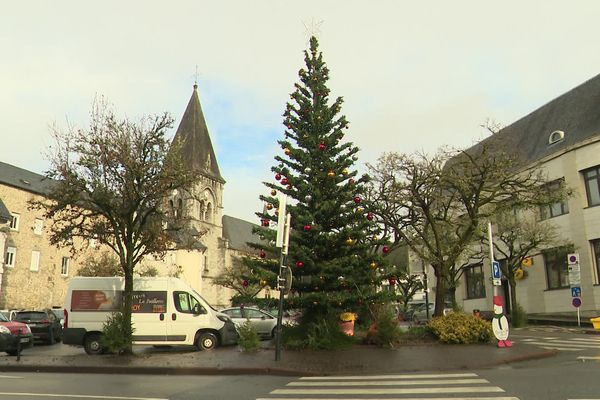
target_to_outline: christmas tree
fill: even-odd
[[[329,99],[330,90],[327,86],[329,71],[318,48],[318,39],[311,37],[309,50],[305,52],[305,67],[299,71],[300,82],[296,84],[284,113],[285,138],[279,141],[283,155],[274,156],[277,163],[273,168],[274,182],[265,182],[270,192],[260,197],[265,203],[264,211],[257,213],[261,220],[260,236],[265,242],[253,244],[258,256],[245,259],[254,276],[242,278],[264,282],[275,288],[279,265],[278,250],[274,246],[280,193],[287,195],[287,211],[291,213],[290,245],[287,263],[294,275],[292,290],[286,301],[286,308],[302,309],[306,320],[318,320],[347,311],[356,312],[370,305],[384,301],[388,292],[377,291],[381,281],[391,279],[382,260],[382,253],[388,252],[365,196],[366,175],[359,176],[355,168],[358,149],[352,143],[342,141],[349,122],[340,113],[343,100],[339,97],[331,103]]]

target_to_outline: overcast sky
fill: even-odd
[[[281,152],[275,141],[283,136],[282,114],[302,64],[308,36],[305,26],[320,22],[318,38],[330,71],[332,95],[346,99],[342,111],[351,123],[346,138],[360,147],[359,164],[375,161],[385,150],[410,153],[420,150],[431,152],[444,145],[467,147],[486,136],[480,124],[490,117],[506,126],[600,72],[599,30],[600,1],[436,1],[327,0],[151,1],[6,1],[0,13],[0,102],[1,130],[0,161],[40,173],[49,168],[43,152],[51,142],[49,125],[86,127],[90,108],[95,95],[105,95],[120,114],[133,118],[169,111],[178,123],[191,95],[196,65],[199,71],[199,94],[225,184],[224,214],[257,222],[254,212],[262,210],[258,195],[267,191],[261,182],[272,179],[273,157]]]

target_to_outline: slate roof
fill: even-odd
[[[0,224],[3,224],[7,222],[12,218],[11,214],[4,204],[0,198]]]
[[[50,192],[50,190],[55,182],[51,179],[39,174],[2,162],[0,162],[0,183],[20,189],[39,194],[44,195]]]
[[[230,248],[241,251],[250,252],[255,250],[247,246],[247,242],[260,242],[261,240],[258,236],[252,233],[252,229],[259,226],[258,225],[233,217],[224,215],[222,218],[223,232],[223,237],[229,241]]]
[[[226,183],[220,173],[217,161],[199,99],[197,91],[197,85],[194,85],[194,89],[192,94],[177,130],[173,142],[180,141],[182,148],[182,156],[186,166],[222,183]]]
[[[518,155],[525,166],[551,155],[573,147],[582,142],[600,135],[600,74],[558,97],[491,136],[485,139],[468,150],[475,150],[486,145],[495,149],[507,151]],[[553,131],[564,131],[564,137],[562,141],[549,145],[549,137]]]

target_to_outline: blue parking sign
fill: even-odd
[[[575,287],[571,287],[571,289],[572,297],[577,298],[577,297],[581,297],[581,287],[577,286],[573,286]]]
[[[501,277],[500,263],[497,261],[493,261],[492,264],[492,275],[493,279],[500,279]]]

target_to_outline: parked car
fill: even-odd
[[[415,302],[413,303],[409,303],[408,306],[407,319],[412,322],[416,324],[427,321],[427,310],[425,302]],[[429,318],[432,317],[435,310],[435,303],[431,302],[427,305],[429,305]],[[443,314],[445,315],[452,311],[452,306],[449,304],[445,304],[445,309],[444,307]]]
[[[34,339],[43,340],[49,344],[53,344],[62,340],[63,329],[59,320],[53,312],[49,311],[19,311],[14,315],[14,320],[19,322],[26,323],[29,327],[33,335]]]
[[[4,309],[6,310],[0,310],[0,314],[1,314],[9,321],[13,319],[15,314],[18,310],[8,310]]]
[[[243,325],[248,319],[260,336],[267,337],[274,337],[276,332],[277,318],[271,314],[265,311],[250,307],[233,307],[222,310],[221,312],[229,316],[234,323],[238,326]]]
[[[21,349],[30,348],[33,344],[33,336],[31,330],[26,324],[14,321],[10,321],[0,312],[0,351],[6,352],[10,355],[17,355],[18,346],[20,342]]]

